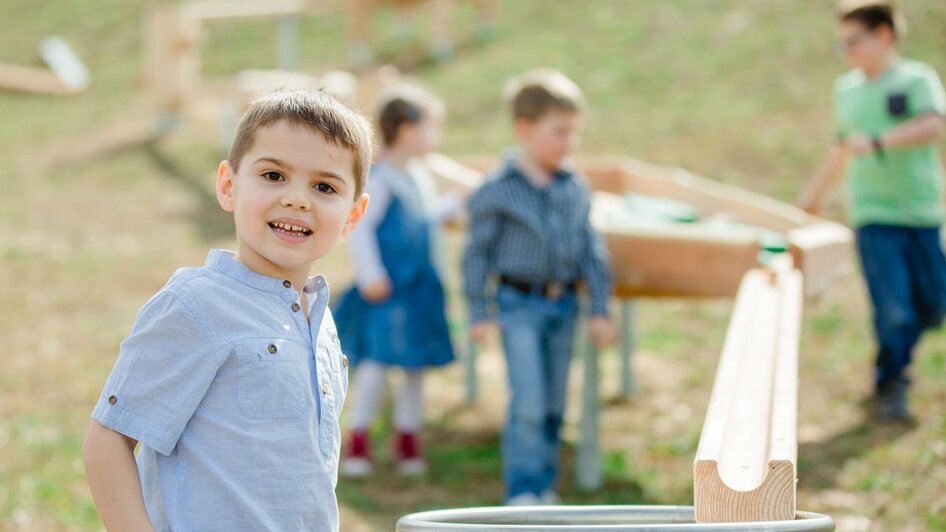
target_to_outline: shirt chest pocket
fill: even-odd
[[[238,364],[237,373],[237,402],[240,409],[246,417],[256,419],[296,418],[302,415],[311,400],[310,396],[308,350],[305,344],[284,339],[261,338],[238,341],[235,346]]]
[[[336,417],[340,415],[347,394],[348,382],[348,358],[342,353],[338,344],[334,342],[320,342],[318,349],[319,353],[318,363],[323,365],[324,370],[320,376],[321,380],[331,382],[323,382],[331,391],[331,401]]]

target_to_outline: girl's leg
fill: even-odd
[[[401,433],[416,433],[420,431],[423,421],[423,370],[405,370],[403,383],[397,391],[395,401],[395,417],[394,422],[396,430]]]
[[[385,389],[386,372],[384,366],[375,362],[365,360],[359,364],[355,373],[355,385],[352,393],[354,405],[350,410],[350,416],[349,425],[351,429],[347,446],[340,464],[340,474],[349,477],[360,477],[370,475],[373,469],[370,457],[370,444],[368,436],[368,430],[378,411]]]
[[[421,455],[419,438],[419,434],[423,421],[423,372],[419,370],[404,371],[404,379],[396,394],[395,403],[394,422],[396,433],[395,452],[401,474],[408,475],[420,474],[426,471],[426,463]]]
[[[385,392],[386,376],[386,370],[383,365],[369,360],[364,360],[357,367],[354,381],[353,400],[349,425],[353,432],[366,432],[376,416]]]

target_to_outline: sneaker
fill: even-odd
[[[373,465],[370,458],[370,442],[366,431],[352,431],[350,437],[348,446],[339,466],[339,472],[343,477],[356,478],[370,476],[373,472]]]
[[[536,495],[530,492],[525,492],[512,497],[503,504],[506,506],[539,506],[543,505],[542,500]]]
[[[561,504],[561,500],[557,493],[552,489],[547,489],[540,494],[539,498],[542,504],[546,505],[553,506]]]
[[[905,378],[901,378],[878,387],[874,404],[874,414],[876,418],[882,421],[901,422],[907,422],[913,419],[909,411],[908,398],[909,381]]]
[[[402,476],[415,476],[424,474],[427,470],[427,464],[420,452],[419,439],[414,433],[398,433],[395,442],[395,454],[399,471]]]

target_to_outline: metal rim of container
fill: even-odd
[[[428,511],[410,514],[401,518],[397,524],[397,532],[416,532],[436,530],[447,530],[452,532],[496,530],[539,531],[593,530],[598,532],[615,531],[721,532],[725,531],[794,532],[831,532],[835,530],[834,521],[828,516],[815,513],[798,511],[795,521],[778,521],[743,523],[695,523],[693,506],[629,506],[609,505],[603,506],[488,507]]]

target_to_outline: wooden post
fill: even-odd
[[[200,79],[200,58],[198,48],[200,33],[200,24],[198,20],[183,16],[177,6],[169,5],[156,5],[149,12],[145,21],[145,71],[144,82],[153,104],[157,108],[158,120],[157,129],[162,130],[170,128],[178,114],[183,111],[196,92]]]
[[[694,465],[694,497],[697,522],[732,522],[790,520],[795,519],[796,501],[798,351],[803,293],[802,274],[792,267],[790,257],[783,255],[773,260],[769,269],[757,268],[746,273],[739,290],[717,372]]]

